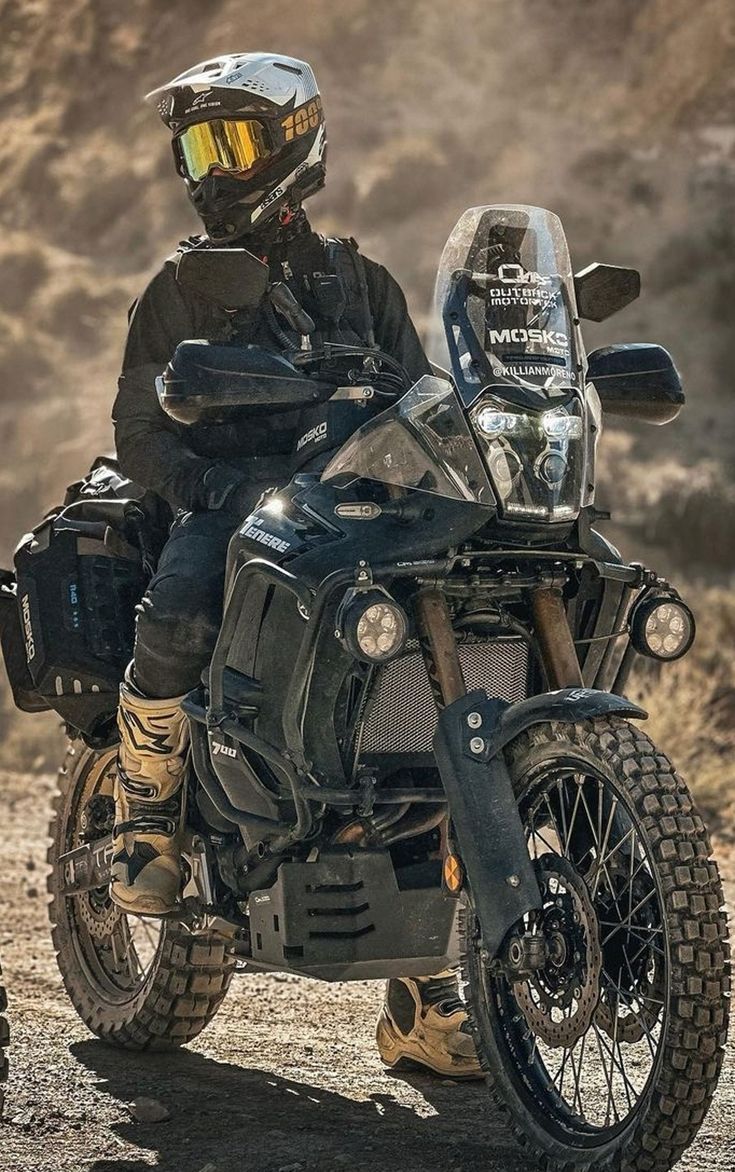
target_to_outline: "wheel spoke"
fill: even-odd
[[[605,1048],[601,1041],[601,1037],[597,1028],[593,1020],[592,1029],[594,1030],[601,1062],[608,1089],[608,1096],[606,1104],[605,1117],[605,1126],[610,1126],[610,1110],[611,1106],[615,1116],[614,1122],[619,1122],[619,1118],[615,1104],[612,1083],[612,1065],[608,1074],[608,1068],[605,1062]]]
[[[590,827],[592,833],[595,851],[598,858],[600,857],[600,844],[597,835],[596,827],[591,815],[582,787],[580,787],[581,798]],[[601,861],[598,865],[598,870],[604,871],[609,886],[612,891],[613,887],[612,881],[604,861]]]
[[[559,795],[559,804],[562,823],[563,838],[562,842],[563,854],[568,858],[568,845],[569,837],[567,828],[566,811],[566,791],[563,787],[563,781],[560,777],[557,781],[557,788]]]
[[[545,790],[543,795],[547,809],[548,809],[554,833],[555,834],[560,847],[562,847],[562,840],[559,832],[559,828],[556,815],[553,809],[548,792]],[[561,850],[554,848],[554,853],[563,853],[563,849]]]
[[[610,861],[636,832],[634,827],[632,826],[626,833],[610,850],[603,860],[601,860],[604,864],[608,864]]]
[[[596,894],[602,872],[602,869],[605,865],[605,856],[614,819],[617,809],[618,801],[617,797],[612,801],[611,809],[600,850],[597,864],[593,878],[594,880],[590,896],[594,899]]]
[[[574,782],[577,784],[577,792],[570,822],[568,834],[564,849],[564,853],[565,857],[569,857],[569,851],[571,840],[581,796],[581,788],[578,782]]]
[[[650,1050],[652,1059],[655,1059],[656,1053],[656,1047],[651,1033],[642,1018],[636,1014],[631,1005],[629,1007],[636,1020],[643,1030]],[[633,979],[633,975],[629,965],[628,964],[629,973],[632,981]],[[618,988],[618,995],[620,991]]]
[[[634,866],[635,858],[635,844],[630,853],[630,863],[628,883],[628,924],[632,919],[632,910],[634,894],[634,882],[635,870]],[[635,843],[635,835],[634,842]]]
[[[622,1123],[637,1107],[662,1045],[666,1006],[659,983],[666,964],[665,937],[654,863],[624,792],[593,767],[570,758],[554,761],[548,772],[534,775],[521,811],[529,841],[528,849],[542,887],[543,907],[525,923],[546,936],[549,949],[545,966],[522,982],[507,986],[518,1000],[505,1019],[521,1045],[524,1069],[547,1090],[551,1110],[572,1129],[584,1126],[603,1132]]]
[[[131,979],[135,983],[138,979],[138,975],[143,976],[143,971],[139,961],[137,951],[135,948],[127,917],[125,917],[119,922],[124,926],[123,933],[126,943],[124,956]]]
[[[572,1110],[578,1108],[580,1116],[584,1116],[581,1094],[581,1089],[580,1082],[581,1078],[585,1039],[586,1039],[586,1033],[582,1035],[578,1066],[575,1066],[574,1057],[574,1049],[576,1048],[577,1042],[569,1049],[570,1061],[574,1082],[574,1089],[572,1101]]]
[[[651,889],[639,902],[632,911],[629,918],[636,914],[643,907],[656,895],[655,889]],[[626,921],[623,921],[614,928],[601,942],[602,948],[622,929],[628,926]]]

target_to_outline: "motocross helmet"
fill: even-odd
[[[322,187],[325,177],[326,136],[322,106],[314,74],[309,64],[290,57],[264,53],[229,54],[200,63],[146,95],[173,134],[173,149],[178,171],[186,181],[189,197],[213,242],[226,243],[257,232],[265,222],[295,206]]]

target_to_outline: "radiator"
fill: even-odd
[[[360,754],[414,754],[431,752],[437,713],[421,652],[410,648],[402,655],[378,668],[374,674],[356,731]],[[515,636],[502,636],[461,643],[458,649],[464,680],[468,691],[483,688],[489,696],[515,702],[526,698],[528,686],[529,648],[525,640]]]

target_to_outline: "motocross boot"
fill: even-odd
[[[184,780],[187,762],[188,724],[180,705],[182,697],[167,700],[146,698],[134,687],[129,668],[120,690],[118,721],[120,740],[116,785],[110,894],[114,902],[126,912],[141,915],[162,916],[176,909],[181,883],[180,860],[183,826]]]
[[[447,970],[433,977],[392,979],[387,983],[385,1000],[377,1025],[377,1044],[382,1063],[391,1068],[406,1065],[416,1064],[442,1076],[457,1079],[480,1079],[483,1075],[469,1028],[467,1014],[458,992],[456,971]]]

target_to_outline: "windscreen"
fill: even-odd
[[[579,387],[583,368],[581,337],[575,324],[576,310],[572,269],[563,227],[557,216],[543,209],[524,206],[489,206],[470,209],[463,214],[448,240],[441,258],[435,289],[435,313],[429,353],[434,362],[451,372],[467,404],[485,387],[498,384],[544,390],[554,395],[561,388]]]

